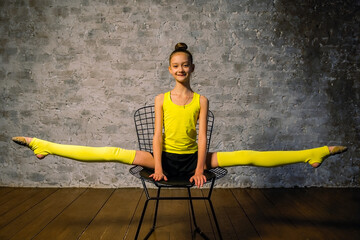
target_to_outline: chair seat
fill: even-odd
[[[164,187],[192,187],[194,184],[194,182],[190,182],[189,179],[190,179],[192,175],[177,176],[175,177],[168,178],[168,181],[163,181],[165,180],[155,182],[152,178],[148,177],[154,173],[153,169],[143,168],[139,173],[140,176],[149,182],[153,182],[157,185]],[[214,178],[217,176],[213,173],[209,171],[204,171],[204,174],[207,180],[207,182],[209,182]]]
[[[189,182],[189,180],[191,176],[184,176],[176,178],[172,178],[167,181],[164,181],[154,182],[152,178],[148,177],[153,173],[154,169],[145,168],[141,166],[136,165],[129,169],[130,173],[137,178],[142,179],[147,182],[152,183],[158,183],[159,186],[181,186],[185,187],[189,186],[193,186],[194,184]],[[213,178],[219,179],[223,177],[227,174],[228,171],[226,169],[219,167],[209,170],[205,170],[204,174],[205,174],[207,181],[207,183],[210,183]]]

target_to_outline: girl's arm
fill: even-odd
[[[155,99],[155,128],[153,140],[153,152],[155,164],[155,169],[154,174],[152,174],[148,177],[152,177],[155,181],[159,181],[163,179],[166,181],[168,180],[166,176],[163,173],[161,156],[162,154],[162,143],[163,139],[162,139],[163,117],[163,108],[164,94],[159,94]]]
[[[207,120],[209,105],[208,99],[206,97],[202,96],[200,98],[200,107],[199,122],[198,143],[198,160],[197,165],[194,176],[193,175],[190,179],[191,182],[195,181],[195,185],[201,188],[206,181],[206,178],[203,173],[204,173],[205,163],[206,159],[207,131]]]

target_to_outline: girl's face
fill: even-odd
[[[178,52],[180,53],[175,53],[172,57],[170,61],[169,71],[171,75],[175,78],[176,81],[182,83],[189,82],[191,74],[194,70],[195,65],[191,63],[187,54],[182,52]]]

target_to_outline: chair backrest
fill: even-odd
[[[155,124],[155,109],[153,105],[149,106],[141,107],[134,114],[134,119],[138,140],[139,145],[139,149],[145,151],[153,153],[153,146],[152,146]],[[214,117],[213,113],[209,110],[208,112],[207,141],[207,150],[209,150],[211,139],[212,132],[214,121]],[[198,130],[198,124],[197,126],[197,132]]]

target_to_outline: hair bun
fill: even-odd
[[[183,51],[187,50],[188,46],[184,43],[178,43],[175,45],[175,49],[176,51],[179,50],[183,50]]]

